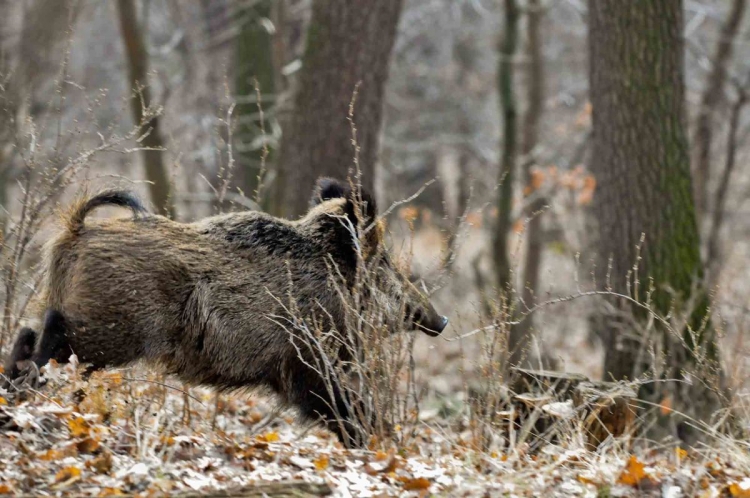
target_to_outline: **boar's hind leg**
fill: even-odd
[[[345,395],[334,385],[331,392],[326,388],[323,381],[315,374],[308,372],[303,373],[299,372],[295,380],[292,394],[294,402],[306,418],[314,420],[322,420],[328,429],[335,434],[346,447],[354,448],[363,446],[366,442],[361,427],[354,412],[353,404],[347,401]]]
[[[72,351],[68,341],[66,320],[61,313],[55,310],[49,310],[46,312],[44,329],[37,349],[31,360],[40,368],[48,363],[50,359],[54,359],[59,363],[67,363]]]
[[[44,329],[36,349],[31,356],[31,361],[27,365],[18,375],[20,382],[16,382],[17,385],[24,382],[34,386],[38,385],[39,381],[38,377],[40,368],[48,363],[50,359],[54,359],[60,363],[67,363],[72,351],[68,342],[66,330],[66,322],[62,314],[54,310],[47,310],[45,317]]]
[[[20,377],[23,370],[28,366],[34,351],[37,335],[36,331],[30,328],[23,328],[19,333],[13,346],[12,350],[5,363],[1,386],[6,390],[10,388],[14,380]]]

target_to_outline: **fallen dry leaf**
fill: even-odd
[[[425,490],[430,487],[431,483],[428,479],[421,477],[423,478],[418,478],[408,479],[404,481],[403,489],[408,491],[421,490]]]
[[[746,487],[739,483],[733,483],[728,486],[729,493],[732,497],[739,498],[750,498],[750,486]]]
[[[667,415],[671,413],[672,411],[673,402],[671,397],[669,396],[665,396],[661,401],[659,407],[660,405],[660,411],[662,415]]]
[[[68,425],[70,430],[71,436],[76,437],[88,437],[90,430],[90,426],[88,422],[82,417],[76,417],[68,421]]]
[[[124,496],[125,492],[124,494],[119,488],[104,488],[98,495],[99,497],[120,496]]]
[[[90,454],[95,452],[99,448],[100,444],[98,439],[88,437],[76,443],[77,450],[82,454]]]
[[[55,476],[55,483],[59,484],[63,487],[72,483],[79,479],[81,475],[81,471],[78,467],[71,467],[73,466],[64,468],[58,472]]]
[[[644,479],[651,477],[645,472],[645,465],[641,462],[635,456],[631,456],[625,468],[620,475],[618,482],[621,484],[637,487]]]
[[[577,479],[577,480],[583,484],[590,485],[598,485],[598,483],[592,479],[591,479],[585,476],[579,475],[578,474]]]
[[[104,451],[101,455],[94,459],[87,462],[86,464],[87,468],[93,469],[96,473],[101,474],[106,474],[110,472],[112,468],[112,456],[108,451]]]
[[[273,431],[257,436],[257,440],[264,442],[275,442],[279,441],[279,435],[277,432]]]
[[[387,462],[385,461],[371,462],[366,465],[364,470],[368,475],[387,474],[395,471],[398,467],[398,461],[396,457],[392,456]]]
[[[314,460],[313,461],[315,467],[317,471],[322,471],[327,469],[329,465],[329,460],[328,456],[324,455],[321,455],[321,456]]]

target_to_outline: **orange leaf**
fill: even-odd
[[[678,459],[682,460],[688,457],[688,451],[682,448],[678,447],[675,450],[675,454]]]
[[[409,479],[404,482],[403,489],[408,491],[413,490],[425,490],[429,488],[431,484],[429,480],[425,478],[416,478],[414,479]]]
[[[512,229],[514,233],[519,234],[523,232],[524,230],[524,222],[521,218],[515,222],[514,223]]]
[[[391,456],[390,460],[386,464],[379,463],[381,464],[374,465],[371,463],[367,464],[364,469],[367,474],[373,476],[379,474],[388,474],[395,471],[399,465],[397,458],[395,456]]]
[[[594,176],[592,175],[587,175],[584,179],[584,189],[588,189],[592,190],[595,189],[596,185],[596,180]]]
[[[741,486],[740,484],[736,483],[731,483],[728,488],[729,492],[732,497],[741,498],[750,498],[750,488],[746,489]]]
[[[645,470],[645,465],[641,462],[635,456],[631,456],[625,468],[621,474],[618,480],[619,483],[631,486],[637,486],[644,479],[649,477]]]
[[[375,456],[375,460],[377,461],[381,461],[386,460],[389,456],[389,454],[381,450],[380,450],[376,452]]]
[[[97,495],[100,497],[118,496],[122,496],[125,494],[118,488],[105,488]]]
[[[0,396],[0,406],[6,405],[8,404],[6,399],[4,397]]]
[[[661,414],[665,416],[671,413],[673,409],[672,410],[673,402],[671,396],[667,395],[661,400],[660,405],[660,410]]]
[[[582,483],[588,485],[597,485],[597,483],[593,480],[584,476],[579,475],[578,477],[577,475],[577,480]]]
[[[75,444],[70,444],[61,448],[53,448],[48,450],[44,453],[38,456],[39,459],[45,461],[52,461],[59,460],[66,457],[73,457],[77,456],[77,450]]]
[[[50,461],[57,460],[63,457],[63,455],[61,451],[56,449],[50,449],[45,452],[45,453],[40,456],[39,455],[40,460],[46,461]]]
[[[321,455],[320,457],[314,460],[313,461],[315,467],[318,471],[322,471],[328,468],[329,464],[329,460],[328,456],[324,455]]]
[[[172,446],[175,442],[175,438],[171,435],[165,434],[160,437],[160,441],[163,445],[168,446]]]
[[[545,177],[544,171],[535,168],[531,172],[530,186],[535,190],[539,189],[543,185]]]
[[[87,421],[82,417],[78,417],[68,421],[68,425],[70,430],[71,436],[76,437],[86,437],[89,435],[90,427]]]
[[[279,436],[277,432],[274,431],[261,435],[258,436],[257,439],[264,442],[275,442],[279,441]]]
[[[110,373],[106,373],[103,379],[104,382],[112,386],[117,386],[121,385],[123,380],[121,372],[112,372]]]
[[[75,479],[80,477],[82,471],[76,467],[66,467],[58,472],[55,477],[55,482],[58,483]]]
[[[585,190],[581,192],[580,192],[577,198],[577,203],[580,205],[588,205],[592,202],[593,198],[593,190]]]
[[[13,490],[9,485],[5,484],[0,484],[0,494],[7,495],[11,494],[13,491]]]

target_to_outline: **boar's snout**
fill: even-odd
[[[415,326],[420,330],[433,337],[440,335],[446,327],[449,321],[447,317],[440,315],[430,305],[429,308],[421,313],[417,313],[414,322]]]

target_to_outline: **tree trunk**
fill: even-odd
[[[511,219],[515,163],[517,154],[517,127],[516,123],[517,113],[513,87],[514,63],[513,58],[517,48],[519,10],[515,0],[505,0],[504,19],[504,34],[500,47],[500,58],[498,70],[498,80],[503,128],[500,165],[498,181],[500,190],[497,199],[497,215],[493,238],[493,254],[496,276],[496,284],[500,290],[506,290],[510,282],[511,271],[508,250],[508,239],[512,226]]]
[[[328,175],[344,179],[349,175],[354,179],[356,173],[355,148],[352,143],[352,128],[348,116],[354,92],[358,88],[354,113],[357,135],[358,159],[362,186],[372,191],[383,111],[383,94],[388,73],[389,61],[402,6],[402,0],[314,0],[305,53],[292,115],[285,123],[279,159],[284,178],[279,182],[278,199],[282,194],[284,200],[277,210],[279,214],[290,217],[299,215],[307,211],[309,195],[317,176]]]
[[[608,320],[604,374],[615,379],[632,378],[649,372],[663,379],[682,379],[685,371],[701,380],[692,383],[668,382],[649,383],[640,395],[655,403],[669,401],[675,410],[704,421],[717,408],[716,393],[700,381],[711,382],[707,374],[720,372],[714,334],[710,326],[701,331],[699,325],[706,315],[707,301],[705,292],[692,293],[702,277],[698,233],[692,193],[684,108],[683,58],[684,54],[682,1],[652,1],[589,0],[590,85],[593,131],[591,168],[598,182],[594,203],[598,224],[598,282],[607,282],[613,291],[629,295],[641,302],[645,301],[651,278],[655,289],[651,297],[653,311],[665,317],[675,305],[675,317],[687,312],[695,335],[679,329],[676,334],[657,324],[652,336],[631,339],[640,332],[629,323],[616,324]],[[674,426],[675,420],[665,418],[659,426],[685,436],[686,423]],[[635,314],[645,326],[647,316],[637,310]],[[691,297],[697,304],[689,311],[685,305]],[[654,347],[656,359],[644,354]],[[639,251],[642,233],[646,240]],[[637,262],[638,271],[631,271]]]
[[[718,104],[722,98],[724,86],[727,75],[727,67],[732,55],[733,42],[738,32],[745,9],[746,0],[734,0],[729,13],[722,27],[715,54],[711,62],[712,64],[702,96],[693,137],[693,169],[695,177],[694,191],[696,210],[699,221],[706,214],[708,207],[708,193],[711,164],[711,150],[713,139],[714,116]]]
[[[148,68],[148,56],[138,24],[135,5],[133,0],[117,0],[117,8],[120,27],[126,54],[128,67],[129,85],[133,91],[140,91],[140,97],[131,98],[131,109],[135,126],[143,126],[149,133],[141,140],[143,162],[151,193],[152,201],[159,212],[174,219],[174,210],[170,196],[170,184],[167,170],[163,162],[162,148],[163,144],[160,134],[158,117],[154,116],[149,119],[144,116],[143,110],[152,104],[147,80]]]
[[[731,179],[735,169],[739,140],[738,136],[743,109],[748,104],[748,96],[745,90],[741,87],[737,89],[738,95],[736,100],[731,107],[724,168],[720,177],[718,186],[714,196],[714,203],[707,245],[705,270],[708,275],[707,279],[709,288],[714,288],[718,280],[724,258],[721,249],[721,229],[724,223],[726,202]]]
[[[527,94],[528,108],[523,121],[521,152],[524,159],[524,181],[527,186],[531,186],[533,169],[536,165],[534,150],[537,144],[539,123],[543,112],[545,94],[544,77],[544,67],[540,26],[543,15],[543,9],[540,0],[530,0],[528,5],[527,26],[529,64],[528,69]],[[532,307],[538,288],[542,254],[542,227],[539,213],[545,206],[545,199],[539,198],[530,204],[528,215],[532,216],[526,228],[527,247],[524,260],[521,296],[525,306]],[[531,331],[533,327],[533,314],[529,316],[511,329],[509,341],[511,355],[510,360],[512,364],[517,364],[521,361],[523,352],[529,349],[531,341]]]
[[[269,109],[268,100],[277,93],[273,46],[274,38],[280,36],[280,26],[273,26],[277,31],[273,34],[269,32],[263,20],[271,18],[273,0],[264,0],[255,5],[244,9],[240,16],[241,27],[235,43],[235,95],[239,97],[256,97],[256,80],[263,102],[263,109],[266,114]],[[257,102],[240,101],[236,108],[236,114],[239,125],[235,134],[235,151],[237,183],[246,197],[261,201],[257,191],[263,180],[261,176],[262,172],[273,159],[273,151],[270,150],[263,165],[261,160],[263,153],[262,149],[263,131],[269,129],[268,122],[261,123],[258,114],[259,110]]]

